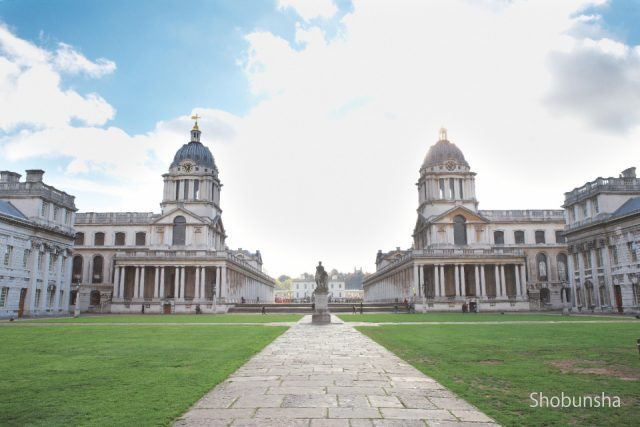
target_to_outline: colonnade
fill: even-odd
[[[448,301],[472,297],[479,300],[510,299],[521,300],[526,293],[526,272],[524,263],[432,263],[424,264],[414,263],[404,268],[381,275],[379,279],[369,278],[365,284],[365,301],[372,302],[379,302],[401,300],[415,296],[421,299]]]

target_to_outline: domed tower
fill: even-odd
[[[462,206],[476,213],[478,204],[475,192],[475,173],[470,171],[470,167],[460,149],[447,139],[447,131],[443,127],[440,131],[439,141],[429,149],[420,170],[420,177],[417,184],[419,193],[419,203],[418,212],[426,219],[442,214],[455,206]]]
[[[163,175],[164,183],[163,200],[161,204],[162,214],[167,213],[176,208],[184,208],[201,217],[213,220],[221,214],[220,203],[220,190],[222,186],[218,177],[218,170],[215,164],[214,158],[210,150],[200,142],[201,131],[198,126],[198,116],[194,116],[195,123],[191,132],[191,140],[177,151],[171,164],[168,173]]]

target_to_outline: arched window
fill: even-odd
[[[174,218],[173,235],[173,245],[185,245],[186,227],[186,219],[182,216],[178,216]]]
[[[84,233],[80,232],[79,232],[75,234],[75,239],[74,244],[77,245],[84,245]]]
[[[557,257],[557,261],[558,277],[559,281],[564,282],[568,281],[567,268],[567,255],[562,253],[560,253]]]
[[[146,233],[144,232],[137,232],[136,235],[136,246],[145,246],[146,244]]]
[[[99,255],[98,255],[93,258],[92,284],[93,283],[101,283],[103,278],[103,267],[104,263],[103,261],[103,257]]]
[[[79,255],[77,255],[73,257],[72,277],[73,283],[79,283],[82,279],[83,262],[83,258]]]
[[[467,243],[466,221],[465,217],[461,215],[457,215],[454,219],[454,245],[466,245]]]
[[[548,276],[547,259],[546,255],[542,253],[540,253],[536,256],[536,260],[538,275],[538,280],[541,281],[546,281],[548,280]]]
[[[97,246],[104,246],[104,236],[105,236],[103,232],[96,232],[94,236],[94,245]]]
[[[124,246],[125,244],[125,233],[123,232],[116,232],[115,235],[115,245],[118,246]]]
[[[502,231],[494,231],[494,243],[497,245],[503,245],[504,243],[504,232]]]

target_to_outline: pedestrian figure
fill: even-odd
[[[353,306],[352,304],[352,314],[356,314],[357,310],[356,309],[355,303]]]
[[[262,313],[264,316],[266,313],[266,306],[262,306],[261,314]]]
[[[360,306],[360,314],[363,314],[363,304],[361,301]]]
[[[142,304],[141,313],[142,314],[146,313],[145,312],[145,309],[144,304]]]

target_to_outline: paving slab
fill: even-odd
[[[460,427],[468,425],[498,425],[493,420],[431,378],[425,375],[353,328],[352,324],[344,323],[332,315],[332,323],[327,325],[312,325],[310,315],[299,321],[228,378],[209,392],[176,422],[175,426],[223,425],[236,426],[296,426],[319,427],[324,426],[375,427],[448,425]]]

